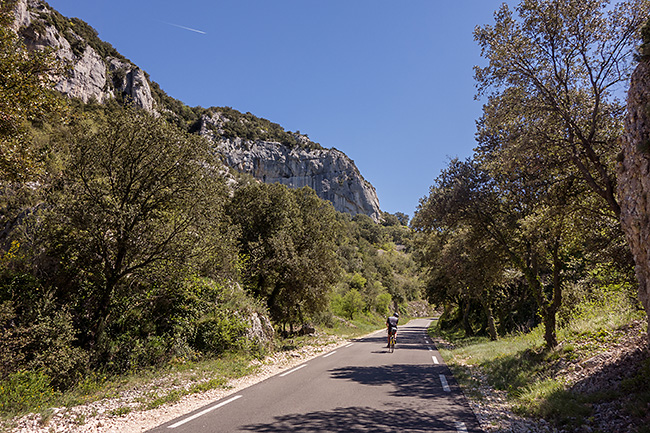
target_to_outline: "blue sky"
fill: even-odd
[[[475,25],[493,24],[493,14],[502,2],[495,0],[205,0],[48,0],[49,4],[67,17],[78,17],[93,26],[102,38],[150,75],[166,93],[190,106],[227,106],[265,118],[292,131],[298,130],[326,148],[336,147],[353,159],[364,177],[375,186],[383,211],[406,213],[412,217],[421,197],[426,196],[434,180],[452,157],[467,158],[474,147],[475,122],[481,114],[482,102],[474,100],[473,66],[483,62],[473,36]]]

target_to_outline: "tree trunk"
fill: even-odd
[[[492,309],[489,301],[485,300],[483,303],[484,308],[487,318],[487,329],[491,340],[495,341],[498,340],[498,334],[496,328],[495,322]]]
[[[470,304],[470,299],[466,298],[463,302],[462,322],[466,337],[470,337],[474,335],[474,333],[469,320]]]
[[[562,301],[562,287],[561,274],[562,264],[559,255],[559,246],[557,243],[552,247],[553,269],[553,290],[552,299],[546,302],[546,304],[542,309],[543,321],[545,328],[545,339],[547,348],[551,349],[557,346],[556,327],[556,316]]]

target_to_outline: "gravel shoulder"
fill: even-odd
[[[292,368],[324,353],[335,349],[349,342],[343,338],[337,338],[327,344],[315,346],[307,346],[291,351],[275,353],[261,361],[254,362],[257,368],[255,373],[229,381],[225,386],[204,392],[184,396],[176,403],[163,405],[155,409],[141,410],[141,401],[153,388],[162,391],[162,387],[171,387],[169,378],[162,380],[160,384],[153,383],[146,387],[121,392],[119,396],[69,408],[55,408],[54,413],[44,419],[40,414],[30,414],[20,419],[17,426],[10,431],[14,433],[140,433],[158,426],[190,412],[210,404],[288,369]],[[114,413],[121,408],[133,408],[129,413],[119,416]],[[173,387],[183,387],[189,384],[177,383]]]

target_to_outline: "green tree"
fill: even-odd
[[[516,9],[520,17],[516,18],[505,3],[495,14],[495,24],[476,28],[475,36],[488,63],[486,67],[475,67],[479,94],[500,99],[499,106],[491,115],[524,112],[538,118],[547,118],[546,125],[556,127],[537,131],[539,135],[544,135],[543,145],[519,142],[517,146],[531,148],[543,159],[550,155],[563,164],[569,164],[591,190],[603,200],[617,218],[620,214],[620,207],[615,194],[615,158],[618,151],[617,141],[621,134],[623,106],[612,94],[629,79],[633,57],[639,43],[640,31],[648,16],[649,4],[646,0],[622,1],[610,7],[608,0],[571,0],[567,1],[547,0],[522,0]]]
[[[363,308],[365,304],[362,296],[356,289],[352,289],[345,294],[342,299],[342,303],[341,308],[350,320],[353,320],[356,314],[358,314]]]
[[[340,271],[336,255],[336,240],[340,230],[336,220],[336,213],[330,203],[322,200],[310,188],[291,189],[279,184],[270,185],[253,183],[236,190],[229,209],[229,214],[240,229],[239,243],[244,283],[248,290],[265,301],[276,323],[293,325],[326,309],[329,290],[338,279]]]
[[[168,275],[209,262],[227,265],[229,241],[225,235],[223,207],[226,199],[226,187],[218,165],[204,139],[186,134],[142,110],[117,107],[104,114],[100,111],[75,123],[69,136],[70,156],[61,184],[50,197],[49,223],[55,233],[52,254],[61,260],[61,268],[68,270],[67,284],[70,291],[81,291],[71,295],[75,301],[83,303],[91,333],[88,337],[92,346],[99,341],[118,310],[128,304],[140,291],[149,289],[148,279],[152,274]]]

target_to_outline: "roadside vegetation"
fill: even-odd
[[[543,325],[538,326],[529,332],[511,333],[494,342],[487,335],[467,337],[460,326],[444,328],[439,321],[433,323],[429,331],[446,363],[451,368],[467,397],[482,402],[491,392],[486,386],[502,394],[515,414],[534,419],[542,419],[559,429],[571,431],[609,431],[602,423],[619,417],[630,417],[637,432],[647,432],[647,406],[650,402],[649,382],[650,362],[641,349],[647,324],[645,316],[637,304],[603,289],[597,301],[586,301],[579,304],[571,323],[565,323],[558,328],[558,345],[552,349],[546,348]],[[614,409],[607,413],[608,419],[600,419],[595,408],[600,405],[611,405]]]

